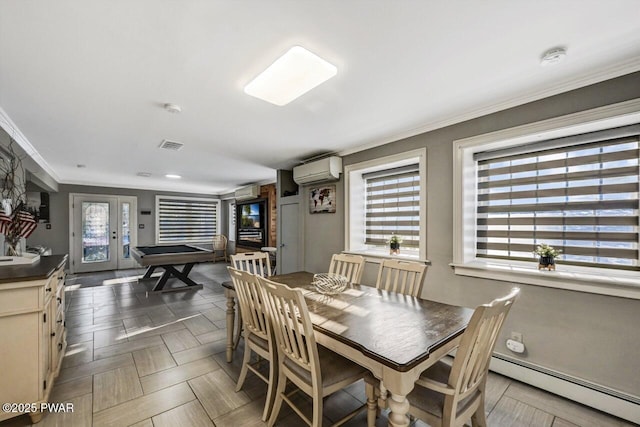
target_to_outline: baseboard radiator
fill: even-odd
[[[640,397],[634,396],[571,376],[537,365],[501,354],[494,353],[490,366],[490,370],[580,403],[640,425]]]

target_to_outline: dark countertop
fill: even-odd
[[[41,256],[39,261],[32,264],[11,265],[0,266],[0,283],[4,283],[25,281],[46,279],[57,269],[67,261],[68,256],[65,254],[61,255]]]

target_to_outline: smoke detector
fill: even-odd
[[[546,51],[541,58],[541,65],[543,66],[555,64],[561,61],[566,57],[567,53],[566,49],[562,47],[556,47]]]
[[[164,109],[168,112],[173,114],[177,114],[181,112],[182,110],[181,106],[180,106],[176,104],[169,103],[165,103],[164,105]]]

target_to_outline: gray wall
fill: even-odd
[[[191,197],[199,197],[218,198],[216,196],[201,194],[188,194],[162,191],[142,190],[74,185],[59,185],[59,191],[55,193],[50,193],[50,219],[51,229],[46,229],[45,224],[39,224],[37,228],[27,240],[28,245],[43,245],[51,248],[54,254],[69,253],[69,193],[78,193],[133,196],[137,196],[138,224],[145,224],[145,229],[138,229],[138,245],[150,245],[155,243],[155,195],[171,195]],[[226,212],[221,202],[221,225],[223,228],[226,221]],[[152,215],[140,215],[140,210],[150,210]]]
[[[527,361],[640,397],[640,301],[520,284],[521,297],[512,310],[496,348],[497,352],[514,356],[503,344],[511,330],[521,332],[528,350],[523,359]],[[423,147],[427,148],[428,167],[427,258],[433,262],[427,273],[423,297],[453,304],[474,307],[506,293],[514,285],[510,283],[456,276],[448,265],[453,259],[452,142],[458,139],[486,133],[640,97],[640,72],[618,78],[426,133],[347,156],[342,160],[346,165]],[[332,254],[344,250],[344,193],[342,179],[337,185],[338,212],[334,214],[308,214],[308,205],[304,207],[305,269],[315,272],[326,271]],[[376,264],[367,264],[364,280],[372,280]],[[304,202],[308,204],[309,185],[301,190]]]

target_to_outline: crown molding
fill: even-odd
[[[586,73],[580,76],[567,78],[557,84],[546,87],[541,90],[532,91],[528,93],[492,104],[472,109],[443,119],[430,122],[415,128],[404,130],[382,139],[363,144],[356,147],[338,152],[338,156],[345,156],[376,147],[456,124],[532,102],[608,80],[635,72],[640,71],[640,56],[594,72]]]
[[[54,170],[38,152],[24,135],[2,107],[0,105],[0,125],[12,139],[14,139],[31,159],[45,172],[59,184],[60,179]]]

